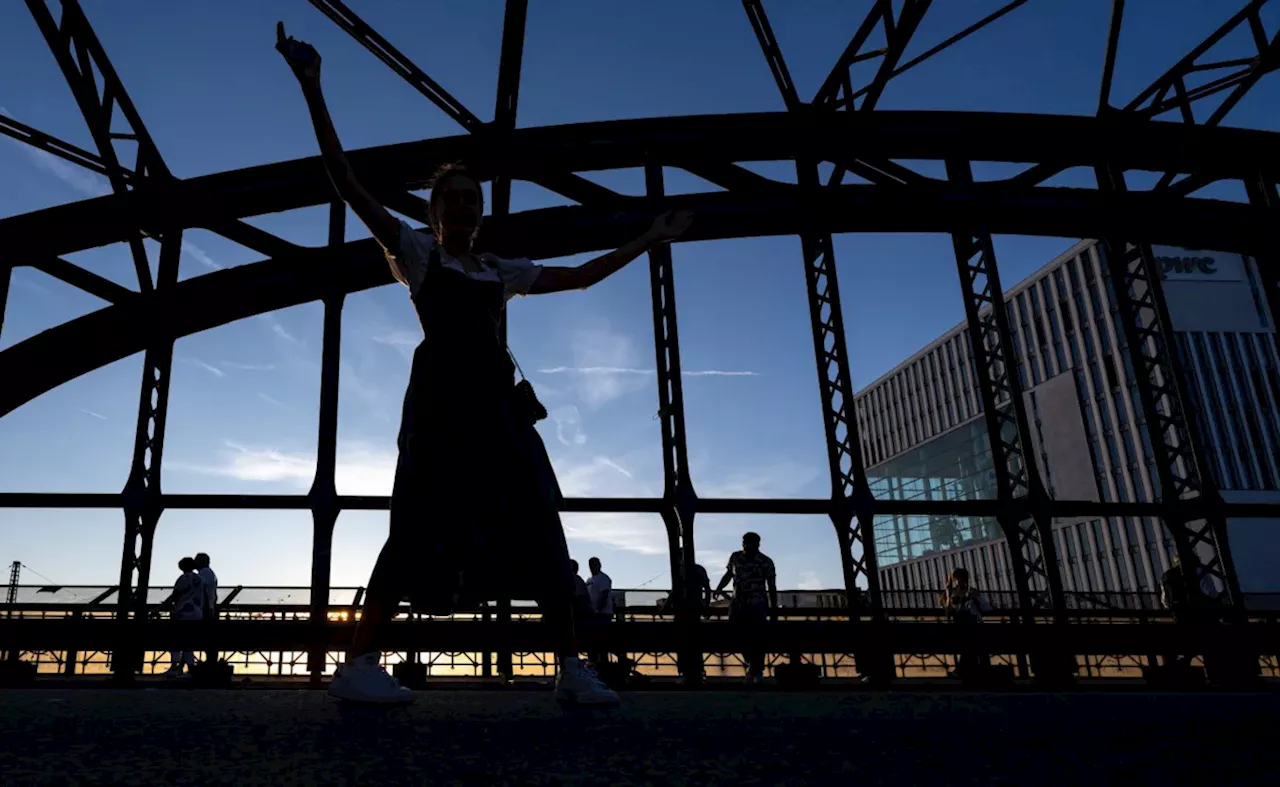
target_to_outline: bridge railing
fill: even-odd
[[[898,678],[940,676],[955,666],[954,653],[977,647],[1028,675],[1025,653],[1055,651],[1074,659],[1077,675],[1105,678],[1138,677],[1162,655],[1228,650],[1256,657],[1263,675],[1280,676],[1280,611],[1255,611],[1229,625],[1198,627],[1175,625],[1153,594],[1069,594],[1070,626],[1052,626],[1048,612],[1018,625],[1012,594],[990,594],[993,610],[976,632],[966,632],[946,623],[934,591],[886,591],[882,596],[883,617],[859,615],[852,621],[839,591],[781,591],[775,621],[747,638],[727,622],[727,603],[721,600],[706,608],[697,626],[677,625],[664,604],[664,591],[617,590],[614,621],[581,625],[583,647],[625,654],[647,675],[676,675],[675,652],[690,642],[702,650],[705,675],[730,677],[744,674],[740,652],[754,645],[768,652],[771,666],[796,656],[818,665],[828,678],[854,677],[868,660],[889,655]],[[363,596],[363,588],[333,588],[327,622],[319,627],[309,620],[308,588],[246,587],[225,588],[214,635],[191,623],[170,620],[159,604],[170,590],[153,587],[148,624],[116,621],[111,587],[22,587],[15,603],[0,605],[0,649],[37,664],[40,672],[67,675],[105,674],[110,670],[111,654],[119,648],[144,650],[144,673],[162,672],[168,665],[168,649],[217,650],[243,674],[303,677],[330,674],[340,661]],[[386,634],[387,664],[410,661],[425,665],[432,676],[485,677],[497,674],[496,653],[511,653],[513,676],[547,676],[555,667],[536,606],[514,602],[509,623],[487,606],[430,619],[412,615],[406,606]],[[320,674],[308,673],[306,653],[316,647],[326,654]]]

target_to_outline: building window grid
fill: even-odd
[[[919,360],[912,365],[912,381],[914,398],[913,411],[913,417],[915,424],[916,442],[924,441],[929,434],[926,421],[927,405],[923,389],[922,376],[924,372],[923,360]]]
[[[1280,487],[1280,402],[1273,398],[1266,381],[1269,376],[1273,377],[1280,375],[1280,371],[1268,364],[1265,335],[1251,334],[1245,336],[1245,345],[1251,369],[1251,384],[1256,393],[1259,406],[1259,416],[1264,426],[1263,430],[1266,440],[1266,446],[1263,453],[1271,459],[1278,489]]]
[[[1052,354],[1050,350],[1049,333],[1045,327],[1043,299],[1044,289],[1047,285],[1047,277],[1042,277],[1039,281],[1031,286],[1028,291],[1028,296],[1031,306],[1032,329],[1028,336],[1034,336],[1036,343],[1036,354],[1038,361],[1037,367],[1042,381],[1048,379],[1053,376],[1052,361]]]
[[[1275,402],[1277,418],[1280,418],[1280,354],[1277,350],[1277,334],[1262,334],[1257,336],[1261,343],[1261,355],[1265,359],[1264,368],[1265,372],[1264,378],[1269,384],[1272,401]]]
[[[1164,540],[1161,536],[1165,534],[1166,530],[1162,522],[1152,517],[1142,517],[1142,530],[1145,540],[1145,553],[1151,569],[1152,583],[1153,588],[1158,586],[1159,579],[1169,567],[1162,545]]]
[[[1075,289],[1073,303],[1079,311],[1074,315],[1086,348],[1088,358],[1095,359],[1095,333],[1101,325],[1110,330],[1109,315],[1104,315],[1100,322],[1091,310],[1092,302],[1081,298],[1080,289]],[[1109,452],[1098,451],[1091,445],[1100,491],[1105,501],[1113,501],[1119,496],[1118,489],[1126,481],[1132,481],[1127,476],[1117,479],[1109,462]],[[1089,364],[1093,379],[1085,378],[1090,400],[1098,403],[1098,407],[1092,408],[1101,439],[1107,439],[1107,429],[1103,429],[1103,424],[1109,424],[1108,407],[1114,406],[1109,395],[1103,403],[1100,388],[1101,381],[1097,376],[1096,365]],[[1084,269],[1084,277],[1086,281],[1094,280],[1093,259],[1086,251],[1079,258]],[[1137,534],[1130,528],[1131,537],[1124,546],[1133,558],[1148,545],[1131,538]],[[1072,282],[1079,288],[1079,279],[1073,266],[1069,265]],[[1125,490],[1132,497],[1132,487]],[[1135,572],[1135,583],[1140,580]]]
[[[1066,370],[1066,360],[1058,318],[1058,304],[1055,289],[1056,283],[1050,274],[1042,278],[1039,294],[1043,317],[1042,322],[1047,325],[1046,338],[1052,346],[1046,345],[1041,350],[1045,362],[1046,378],[1057,376]]]
[[[1077,522],[1071,529],[1079,547],[1081,572],[1083,576],[1085,592],[1093,592],[1098,589],[1093,562],[1093,556],[1096,552],[1092,545],[1091,534],[1084,528],[1084,524]]]
[[[907,366],[902,376],[901,383],[904,393],[904,399],[903,403],[906,422],[906,431],[907,445],[912,446],[920,442],[917,413],[917,395],[914,383],[914,364]]]
[[[937,350],[938,375],[942,399],[940,407],[944,428],[949,429],[958,423],[950,375],[948,371],[947,362],[946,343]]]
[[[1124,391],[1135,385],[1133,379],[1124,377],[1127,370],[1118,367],[1112,355],[1105,355],[1103,361],[1107,366],[1108,394],[1100,409],[1111,423],[1134,423],[1137,419],[1137,412],[1128,409],[1131,403],[1126,396],[1118,409],[1113,394],[1115,388]],[[1095,332],[1099,347],[1109,354],[1112,348],[1120,345],[1115,324],[1114,300],[1104,286],[1104,291],[1108,295],[1106,303],[1098,303],[1103,309],[1088,315],[1086,337]],[[1112,468],[1110,474],[1114,480],[1119,475],[1119,487],[1123,487],[1123,495],[1132,500],[1140,499],[1155,500],[1152,496],[1153,489],[1149,479],[1144,477],[1146,467],[1140,468],[1137,474],[1128,471],[1128,463],[1121,462],[1121,469]],[[1086,262],[1086,271],[1097,270],[1105,285],[1105,270],[1094,254],[1086,253],[1083,257]],[[1128,458],[1130,463],[1137,463],[1137,455],[1131,452]],[[1095,391],[1100,399],[1103,393],[1098,387],[1099,381],[1095,380]],[[1114,433],[1103,433],[1109,441],[1116,440]],[[1093,305],[1095,297],[1091,297],[1088,307]],[[1081,317],[1082,326],[1087,322]],[[1124,418],[1120,417],[1119,412],[1124,412]]]
[[[1229,421],[1227,417],[1228,402],[1223,401],[1223,394],[1217,383],[1218,361],[1210,334],[1196,333],[1192,334],[1194,344],[1200,352],[1200,371],[1203,376],[1205,390],[1207,397],[1209,417],[1214,421],[1220,434],[1219,453],[1222,458],[1220,465],[1223,470],[1222,485],[1228,489],[1247,489],[1245,480],[1241,474],[1243,469],[1233,458],[1236,454]]]
[[[904,394],[901,382],[901,375],[896,375],[889,380],[894,425],[893,433],[895,442],[894,447],[895,456],[907,448],[906,430],[906,421],[903,403]]]
[[[1192,412],[1201,424],[1205,440],[1210,444],[1206,448],[1212,457],[1206,457],[1220,487],[1228,489],[1235,488],[1237,483],[1222,416],[1222,409],[1218,402],[1216,391],[1212,386],[1213,363],[1208,356],[1209,350],[1205,343],[1205,336],[1200,333],[1175,334],[1175,344],[1188,360],[1183,366],[1189,371],[1188,387],[1193,400]]]
[[[1125,527],[1123,533],[1117,525],[1115,518],[1107,518],[1107,528],[1103,530],[1100,522],[1093,522],[1095,529],[1088,536],[1096,540],[1091,551],[1095,555],[1100,555],[1097,566],[1102,579],[1100,585],[1110,590],[1112,585],[1128,586],[1134,589],[1152,588],[1156,585],[1155,578],[1163,567],[1167,566],[1172,547],[1171,541],[1158,522],[1151,518],[1142,518],[1141,537],[1134,529],[1133,518],[1124,518]],[[1133,376],[1132,365],[1125,350],[1121,350],[1123,365],[1113,366],[1113,371],[1123,374],[1128,379],[1119,383],[1119,390],[1129,390],[1130,396],[1118,402],[1111,396],[1107,396],[1104,404],[1096,385],[1092,386],[1085,379],[1085,386],[1095,388],[1091,397],[1099,401],[1101,413],[1115,407],[1105,415],[1092,414],[1101,421],[1113,413],[1116,421],[1120,424],[1123,438],[1123,449],[1133,464],[1137,456],[1130,429],[1126,428],[1133,423],[1138,424],[1145,462],[1141,462],[1143,475],[1149,474],[1153,483],[1157,480],[1153,471],[1154,465],[1150,447],[1150,438],[1145,422],[1140,416],[1140,408],[1134,405],[1131,397],[1136,394],[1136,387],[1129,383]],[[1266,429],[1254,427],[1258,437],[1270,447],[1274,439],[1276,424],[1280,424],[1280,415],[1274,407],[1266,408],[1262,402],[1280,403],[1280,385],[1277,381],[1274,337],[1267,335],[1257,337],[1266,346],[1253,348],[1247,339],[1239,340],[1245,342],[1244,355],[1249,356],[1256,352],[1260,367],[1265,370],[1261,377],[1265,382],[1254,381],[1240,384],[1240,390],[1232,390],[1235,405],[1250,401],[1245,392],[1251,393],[1261,416],[1269,409],[1278,416],[1274,422],[1266,418]],[[945,372],[941,369],[943,358],[939,357],[936,362],[940,370],[932,375],[951,405],[961,410],[966,402],[972,404],[980,395],[976,388],[970,393],[973,370],[972,363],[972,349],[965,334],[961,333],[939,345],[937,352],[946,354],[949,365]],[[1070,300],[1066,291],[1059,291],[1056,295],[1063,306],[1060,310],[1063,328],[1068,337],[1068,347],[1071,352],[1072,362],[1077,362],[1079,351],[1071,336],[1075,333],[1070,306],[1075,305],[1087,309],[1077,291]],[[1240,348],[1229,344],[1217,346],[1217,352],[1209,353],[1217,370],[1209,387],[1212,397],[1228,377],[1222,361],[1227,353],[1222,346],[1231,348],[1237,368],[1245,363],[1239,358]],[[1077,316],[1074,324],[1086,325],[1098,331],[1098,344],[1109,350],[1112,344],[1108,335],[1112,315],[1100,309],[1101,313],[1086,322],[1084,315]],[[964,341],[963,354],[960,358],[962,386],[955,385],[953,352],[959,355],[960,349],[951,347],[951,341]],[[995,568],[996,583],[1003,578],[999,565],[1008,545],[1001,540],[1001,549],[992,552],[992,563]],[[1097,276],[1089,263],[1094,261],[1086,250],[1078,259],[1085,263],[1085,280],[1095,283]],[[1050,333],[1056,336],[1057,324],[1049,312],[1055,311],[1046,304],[1045,313],[1050,322]],[[1078,280],[1078,274],[1074,269],[1075,257],[1064,266],[1071,279]],[[1099,305],[1102,298],[1095,288],[1091,288],[1089,306]],[[1091,355],[1095,355],[1091,332],[1084,330],[1086,345]],[[1061,267],[1054,271],[1054,283],[1067,280]],[[1121,558],[1121,552],[1129,553],[1126,562],[1128,577],[1123,576],[1126,572],[1116,558]],[[1139,573],[1133,559],[1138,553],[1142,553],[1143,571]],[[1241,435],[1245,434],[1243,426],[1237,423],[1235,434]],[[1125,473],[1118,471],[1107,475],[1125,478]],[[1155,528],[1160,528],[1165,538],[1156,538]],[[1187,346],[1192,353],[1196,353],[1196,345],[1192,343]],[[1097,540],[1106,541],[1110,535],[1110,544],[1098,545]],[[1231,337],[1222,337],[1221,341],[1230,343]],[[1139,577],[1143,572],[1147,575],[1146,581]],[[945,422],[947,413],[945,409],[942,414]],[[1030,334],[1024,330],[1022,334],[1024,338]],[[1113,578],[1108,569],[1116,571]],[[1086,412],[1086,422],[1092,421]],[[924,390],[929,391],[927,381]]]
[[[1246,359],[1250,355],[1241,352],[1240,343],[1246,338],[1238,334],[1223,334],[1223,340],[1226,345],[1232,368],[1238,371],[1227,378],[1240,405],[1243,426],[1247,431],[1246,449],[1253,464],[1258,489],[1269,489],[1277,486],[1272,467],[1273,456],[1268,458],[1264,450],[1267,444],[1259,418],[1260,414],[1265,417],[1265,412],[1261,410],[1259,401],[1254,395],[1250,381],[1252,366]]]
[[[1055,528],[1053,532],[1057,554],[1057,562],[1061,579],[1065,590],[1069,592],[1076,592],[1078,588],[1073,574],[1069,569],[1069,556],[1070,552],[1067,546],[1068,538],[1066,528]]]
[[[1099,572],[1101,576],[1103,590],[1107,592],[1113,592],[1118,589],[1116,577],[1114,573],[1113,548],[1109,540],[1109,533],[1103,526],[1101,520],[1091,520],[1089,526],[1093,535],[1099,562]]]

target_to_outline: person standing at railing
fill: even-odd
[[[204,596],[201,579],[196,570],[195,561],[189,557],[184,557],[179,562],[180,575],[175,583],[173,591],[160,605],[171,610],[171,619],[186,621],[200,621],[203,616]],[[175,676],[183,674],[184,668],[193,668],[196,662],[192,651],[170,651],[171,665],[164,675]]]
[[[1221,594],[1206,566],[1197,564],[1194,574],[1197,582],[1193,585],[1188,585],[1180,557],[1175,551],[1171,567],[1161,577],[1160,601],[1162,606],[1171,612],[1176,623],[1185,625],[1199,623],[1218,622]],[[1175,655],[1165,655],[1165,666],[1188,667],[1193,658],[1194,654]]]
[[[325,167],[337,196],[353,210],[383,249],[393,277],[405,285],[425,337],[414,352],[402,414],[388,538],[370,578],[363,613],[344,663],[329,685],[330,695],[349,701],[394,704],[412,702],[415,696],[382,669],[375,639],[407,595],[416,611],[447,614],[469,587],[499,580],[513,591],[530,593],[555,631],[558,662],[556,699],[564,703],[615,705],[619,699],[579,658],[573,619],[573,589],[566,541],[558,512],[561,495],[547,451],[534,425],[547,415],[528,380],[512,384],[519,369],[500,329],[508,301],[513,297],[585,289],[604,280],[647,251],[682,235],[692,219],[688,213],[663,214],[643,236],[577,267],[543,267],[526,258],[503,258],[473,249],[485,207],[481,179],[461,166],[440,167],[423,216],[433,233],[422,233],[394,217],[357,177],[342,148],[320,88],[320,56],[311,45],[287,37],[280,22],[276,45],[301,85]],[[405,184],[376,183],[375,193],[404,193]]]
[[[777,610],[776,570],[773,561],[760,550],[761,537],[753,532],[747,532],[742,539],[743,549],[735,552],[730,556],[725,573],[716,589],[719,594],[732,580],[734,589],[729,609],[729,622],[741,630],[757,637],[762,626],[770,616],[770,610]],[[766,652],[759,646],[754,644],[743,654],[747,670],[746,682],[758,683],[763,679]]]
[[[612,582],[611,577],[602,570],[602,563],[598,557],[591,557],[587,563],[591,576],[585,583],[591,615],[595,624],[600,627],[607,626],[613,619],[614,610]],[[589,657],[598,670],[608,664],[608,651],[604,648],[594,648]]]
[[[206,647],[205,663],[211,665],[218,663],[218,650],[215,643],[216,631],[214,627],[218,619],[217,609],[218,595],[218,578],[210,566],[211,560],[208,554],[203,552],[197,554],[194,559],[194,563],[201,581],[202,589],[202,617],[206,625],[206,636],[210,644]]]
[[[992,609],[986,598],[971,585],[968,570],[962,567],[956,567],[952,573],[946,589],[940,596],[940,600],[950,621],[962,626],[975,626],[981,622],[984,615]],[[977,649],[967,649],[969,651],[958,655],[956,669],[950,676],[964,678],[987,665],[987,657]]]

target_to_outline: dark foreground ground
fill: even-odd
[[[564,713],[545,691],[432,691],[409,709],[384,711],[340,706],[318,691],[43,690],[0,691],[0,784],[290,785],[299,784],[556,784],[627,785],[883,784],[948,786],[956,784],[1193,785],[1275,784],[1280,738],[1280,694],[1073,694],[654,692],[629,694],[622,708],[610,713]]]

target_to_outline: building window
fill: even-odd
[[[1115,368],[1113,356],[1108,353],[1102,357],[1102,362],[1106,377],[1107,382],[1110,388],[1114,389],[1119,387],[1119,379]]]

